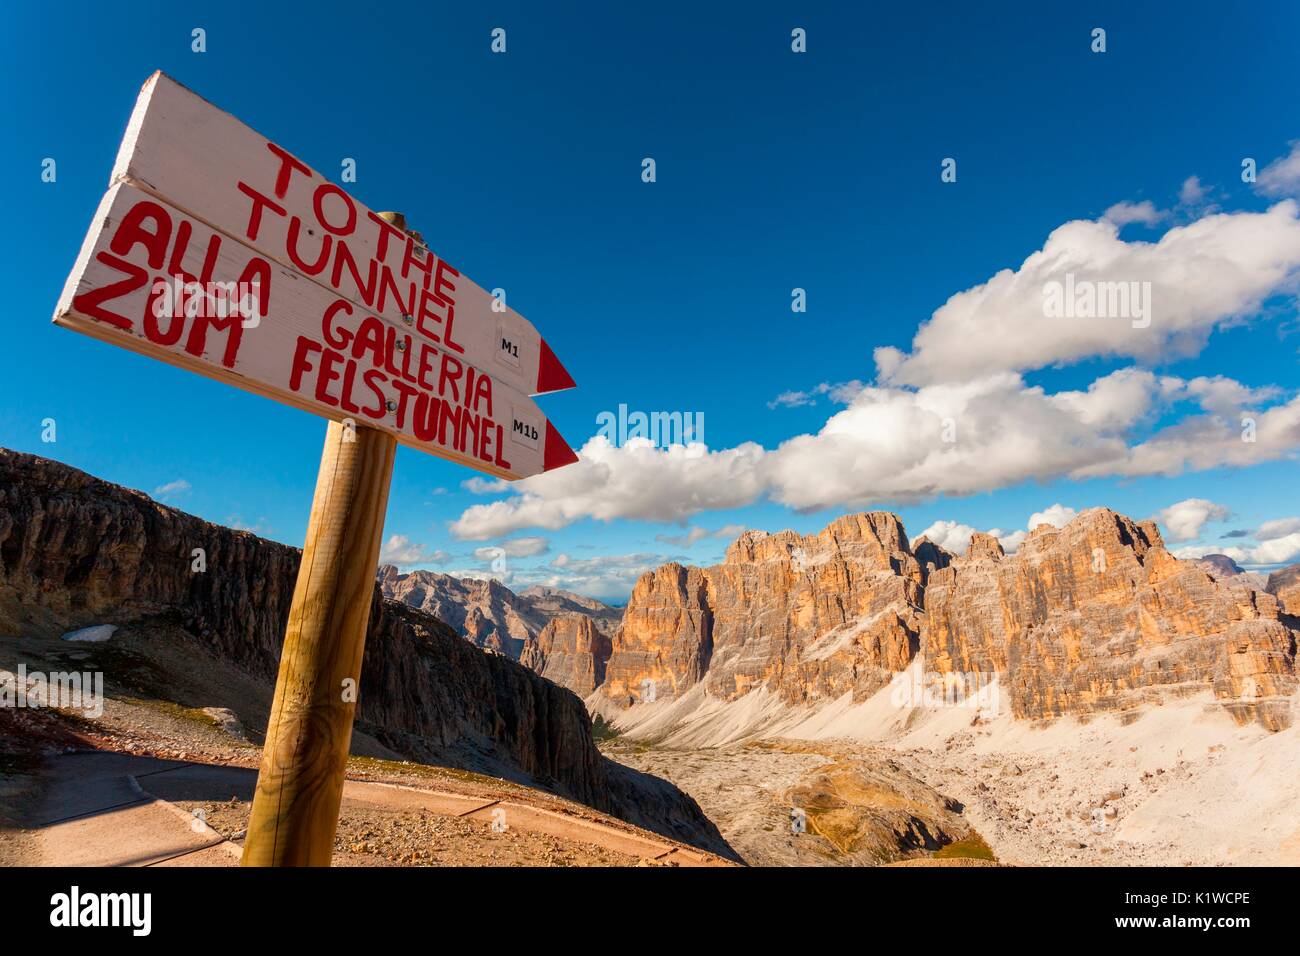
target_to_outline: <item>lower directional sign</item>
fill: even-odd
[[[577,457],[530,397],[467,362],[465,355],[420,332],[413,323],[379,316],[129,184],[117,183],[105,195],[56,310],[58,324],[333,419],[392,431],[403,443],[507,479],[526,477],[571,463]]]

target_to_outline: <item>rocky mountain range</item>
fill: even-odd
[[[559,589],[535,586],[516,592],[494,579],[463,578],[422,570],[403,573],[391,564],[379,568],[378,580],[385,597],[419,609],[443,621],[476,646],[497,652],[519,661],[528,641],[539,637],[556,617],[575,615],[587,618],[604,634],[612,634],[621,620],[622,610],[593,599]]]
[[[1240,723],[1256,721],[1274,731],[1291,723],[1296,683],[1297,569],[1276,573],[1264,589],[1256,578],[1208,563],[1176,559],[1166,550],[1157,527],[1100,507],[1081,514],[1064,527],[1040,524],[1011,556],[990,535],[976,534],[964,555],[954,555],[923,538],[911,545],[898,516],[885,512],[847,515],[816,534],[746,532],[729,548],[722,564],[704,568],[666,564],[638,580],[612,644],[603,682],[588,698],[589,706],[631,726],[630,707],[693,700],[677,717],[759,698],[804,713],[842,701],[861,703],[890,684],[893,676],[917,662],[940,681],[995,680],[1016,718],[1028,719],[1129,709],[1206,692]]]
[[[86,626],[117,624],[120,670],[105,674],[107,685],[131,688],[132,675],[150,671],[152,687],[201,684],[204,700],[173,700],[170,705],[229,707],[255,737],[264,729],[301,551],[250,534],[212,524],[52,460],[0,449],[0,651],[19,638],[50,638]],[[579,697],[503,655],[484,653],[432,614],[382,596],[376,585],[364,655],[354,742],[362,735],[409,759],[483,773],[541,787],[677,839],[731,856],[731,852],[691,797],[665,781],[609,760],[595,746],[590,718]],[[257,700],[245,708],[236,702],[236,688],[220,681],[233,665]],[[167,662],[180,660],[188,670],[184,681],[165,672]],[[535,595],[539,606],[556,597]]]
[[[960,556],[922,538],[910,542],[898,516],[885,512],[846,515],[816,534],[745,532],[711,568],[664,565],[640,578],[624,611],[561,592],[380,568],[369,628],[354,743],[371,741],[391,755],[484,773],[551,790],[664,834],[726,855],[733,833],[749,833],[759,859],[778,858],[772,820],[801,806],[823,836],[895,831],[916,817],[958,839],[964,827],[929,790],[913,788],[914,811],[901,822],[830,793],[840,773],[815,755],[859,761],[840,775],[854,794],[879,770],[877,752],[827,749],[798,740],[887,740],[917,779],[976,808],[980,828],[1034,861],[1047,852],[1029,845],[1041,818],[1048,848],[1074,836],[1103,804],[1131,817],[1132,837],[1158,848],[1181,836],[1160,821],[1182,817],[1211,790],[1219,815],[1269,818],[1287,804],[1297,696],[1296,646],[1300,631],[1300,565],[1258,576],[1216,556],[1181,561],[1168,552],[1155,525],[1102,508],[1082,513],[1064,527],[1040,525],[1009,555],[994,537],[977,533]],[[142,687],[177,687],[173,705],[230,707],[255,743],[265,722],[300,551],[198,519],[50,460],[0,450],[0,649],[94,625],[115,624],[108,679],[138,697]],[[911,715],[894,700],[902,674],[962,689],[972,677],[998,691],[996,713],[948,710]],[[770,814],[753,815],[769,781],[753,781],[755,754],[745,741],[783,737],[786,750],[762,750],[782,784]],[[589,713],[602,715],[625,735],[611,759],[597,749]],[[731,746],[721,776],[692,749],[674,763],[656,740],[675,748]],[[1031,826],[1018,808],[1021,772],[1035,776],[1043,801]],[[1046,733],[1060,755],[1042,760],[1017,734]],[[1008,781],[986,793],[979,785],[987,760],[997,761]],[[1237,788],[1239,776],[1266,763],[1269,773],[1252,777],[1249,802]],[[1279,838],[1264,834],[1250,853],[1263,860]],[[724,839],[699,804],[731,820]],[[876,852],[855,836],[840,855]],[[1241,834],[1225,830],[1216,846],[1236,846]],[[1190,844],[1172,859],[1201,859]]]

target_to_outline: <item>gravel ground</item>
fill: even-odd
[[[737,850],[751,863],[816,864],[820,855],[805,837],[791,837],[780,797],[793,780],[820,762],[847,757],[875,766],[886,760],[962,805],[964,817],[1003,863],[1015,865],[1136,866],[1300,865],[1300,725],[1272,734],[1255,725],[1237,726],[1211,702],[1187,700],[1128,714],[1031,722],[999,718],[995,721],[922,728],[883,745],[845,739],[764,741],[758,745],[680,750],[659,749],[620,737],[602,746],[612,758],[669,779],[692,795]]]
[[[344,800],[331,866],[636,866],[641,859],[591,844],[508,828],[498,833],[482,822],[422,812],[352,803]],[[201,812],[207,825],[241,845],[252,804],[232,798],[224,803],[177,801],[177,805],[193,813]]]
[[[900,766],[895,753],[879,748],[855,748],[817,742],[774,740],[702,750],[661,749],[616,738],[601,745],[606,755],[637,769],[669,779],[691,795],[749,865],[758,866],[859,866],[877,862],[864,853],[844,853],[805,824],[802,832],[792,825],[790,789],[807,783],[811,774],[844,757],[874,771],[889,783],[864,798],[886,812],[900,806],[915,804],[908,793],[926,789],[915,775]],[[898,848],[898,854],[928,857],[929,853]],[[924,820],[934,831],[934,818]]]

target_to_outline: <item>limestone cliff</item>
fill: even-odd
[[[1284,612],[1294,618],[1300,618],[1300,564],[1295,564],[1270,573],[1265,590],[1276,597]]]
[[[928,666],[937,671],[1002,674],[1016,716],[1031,717],[1131,708],[1166,695],[1210,689],[1239,720],[1257,719],[1274,729],[1285,722],[1290,703],[1281,698],[1294,692],[1295,633],[1279,619],[1277,600],[1230,577],[1218,581],[1195,563],[1172,558],[1152,522],[1137,523],[1108,509],[1092,509],[1060,528],[1044,524],[1033,530],[1013,556],[1004,556],[994,540],[979,535],[967,553],[930,577],[925,597],[924,647]]]
[[[732,702],[760,686],[789,704],[822,705],[850,693],[854,702],[866,698],[923,652],[927,671],[997,680],[1017,717],[1030,718],[1133,708],[1162,698],[1209,690],[1235,718],[1277,729],[1289,722],[1295,682],[1296,620],[1279,612],[1279,598],[1251,586],[1251,576],[1215,574],[1168,554],[1154,523],[1133,521],[1107,509],[1093,509],[1060,529],[1044,524],[1031,532],[1015,555],[1006,555],[995,537],[976,533],[965,555],[955,556],[923,539],[911,548],[898,517],[881,512],[841,517],[817,535],[746,533],[729,549],[723,564],[701,569],[668,564],[642,577],[632,593],[596,701],[616,706],[679,697],[700,684],[709,697]]]
[[[722,564],[705,569],[666,565],[642,577],[636,585],[615,639],[602,694],[613,702],[628,703],[652,695],[657,700],[676,698],[701,681],[712,695],[731,701],[763,685],[792,704],[832,698],[850,691],[859,699],[887,683],[892,672],[905,666],[917,649],[920,630],[921,568],[911,553],[898,517],[878,512],[842,517],[817,535],[744,533],[731,545]]]
[[[589,694],[604,681],[607,662],[612,648],[610,639],[598,629],[590,616],[571,614],[552,619],[537,637],[530,637],[524,646],[520,662],[542,676],[584,697]]]

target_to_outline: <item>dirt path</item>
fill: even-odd
[[[709,854],[667,840],[575,804],[509,784],[494,788],[489,779],[466,775],[465,782],[446,789],[407,779],[398,768],[389,780],[347,780],[332,864],[342,866],[449,866],[472,865],[519,866],[717,866],[730,864]],[[137,866],[237,866],[257,776],[253,768],[98,751],[48,757],[40,772],[41,795],[23,828],[14,863],[34,865]],[[377,775],[379,761],[369,761],[357,774]]]

